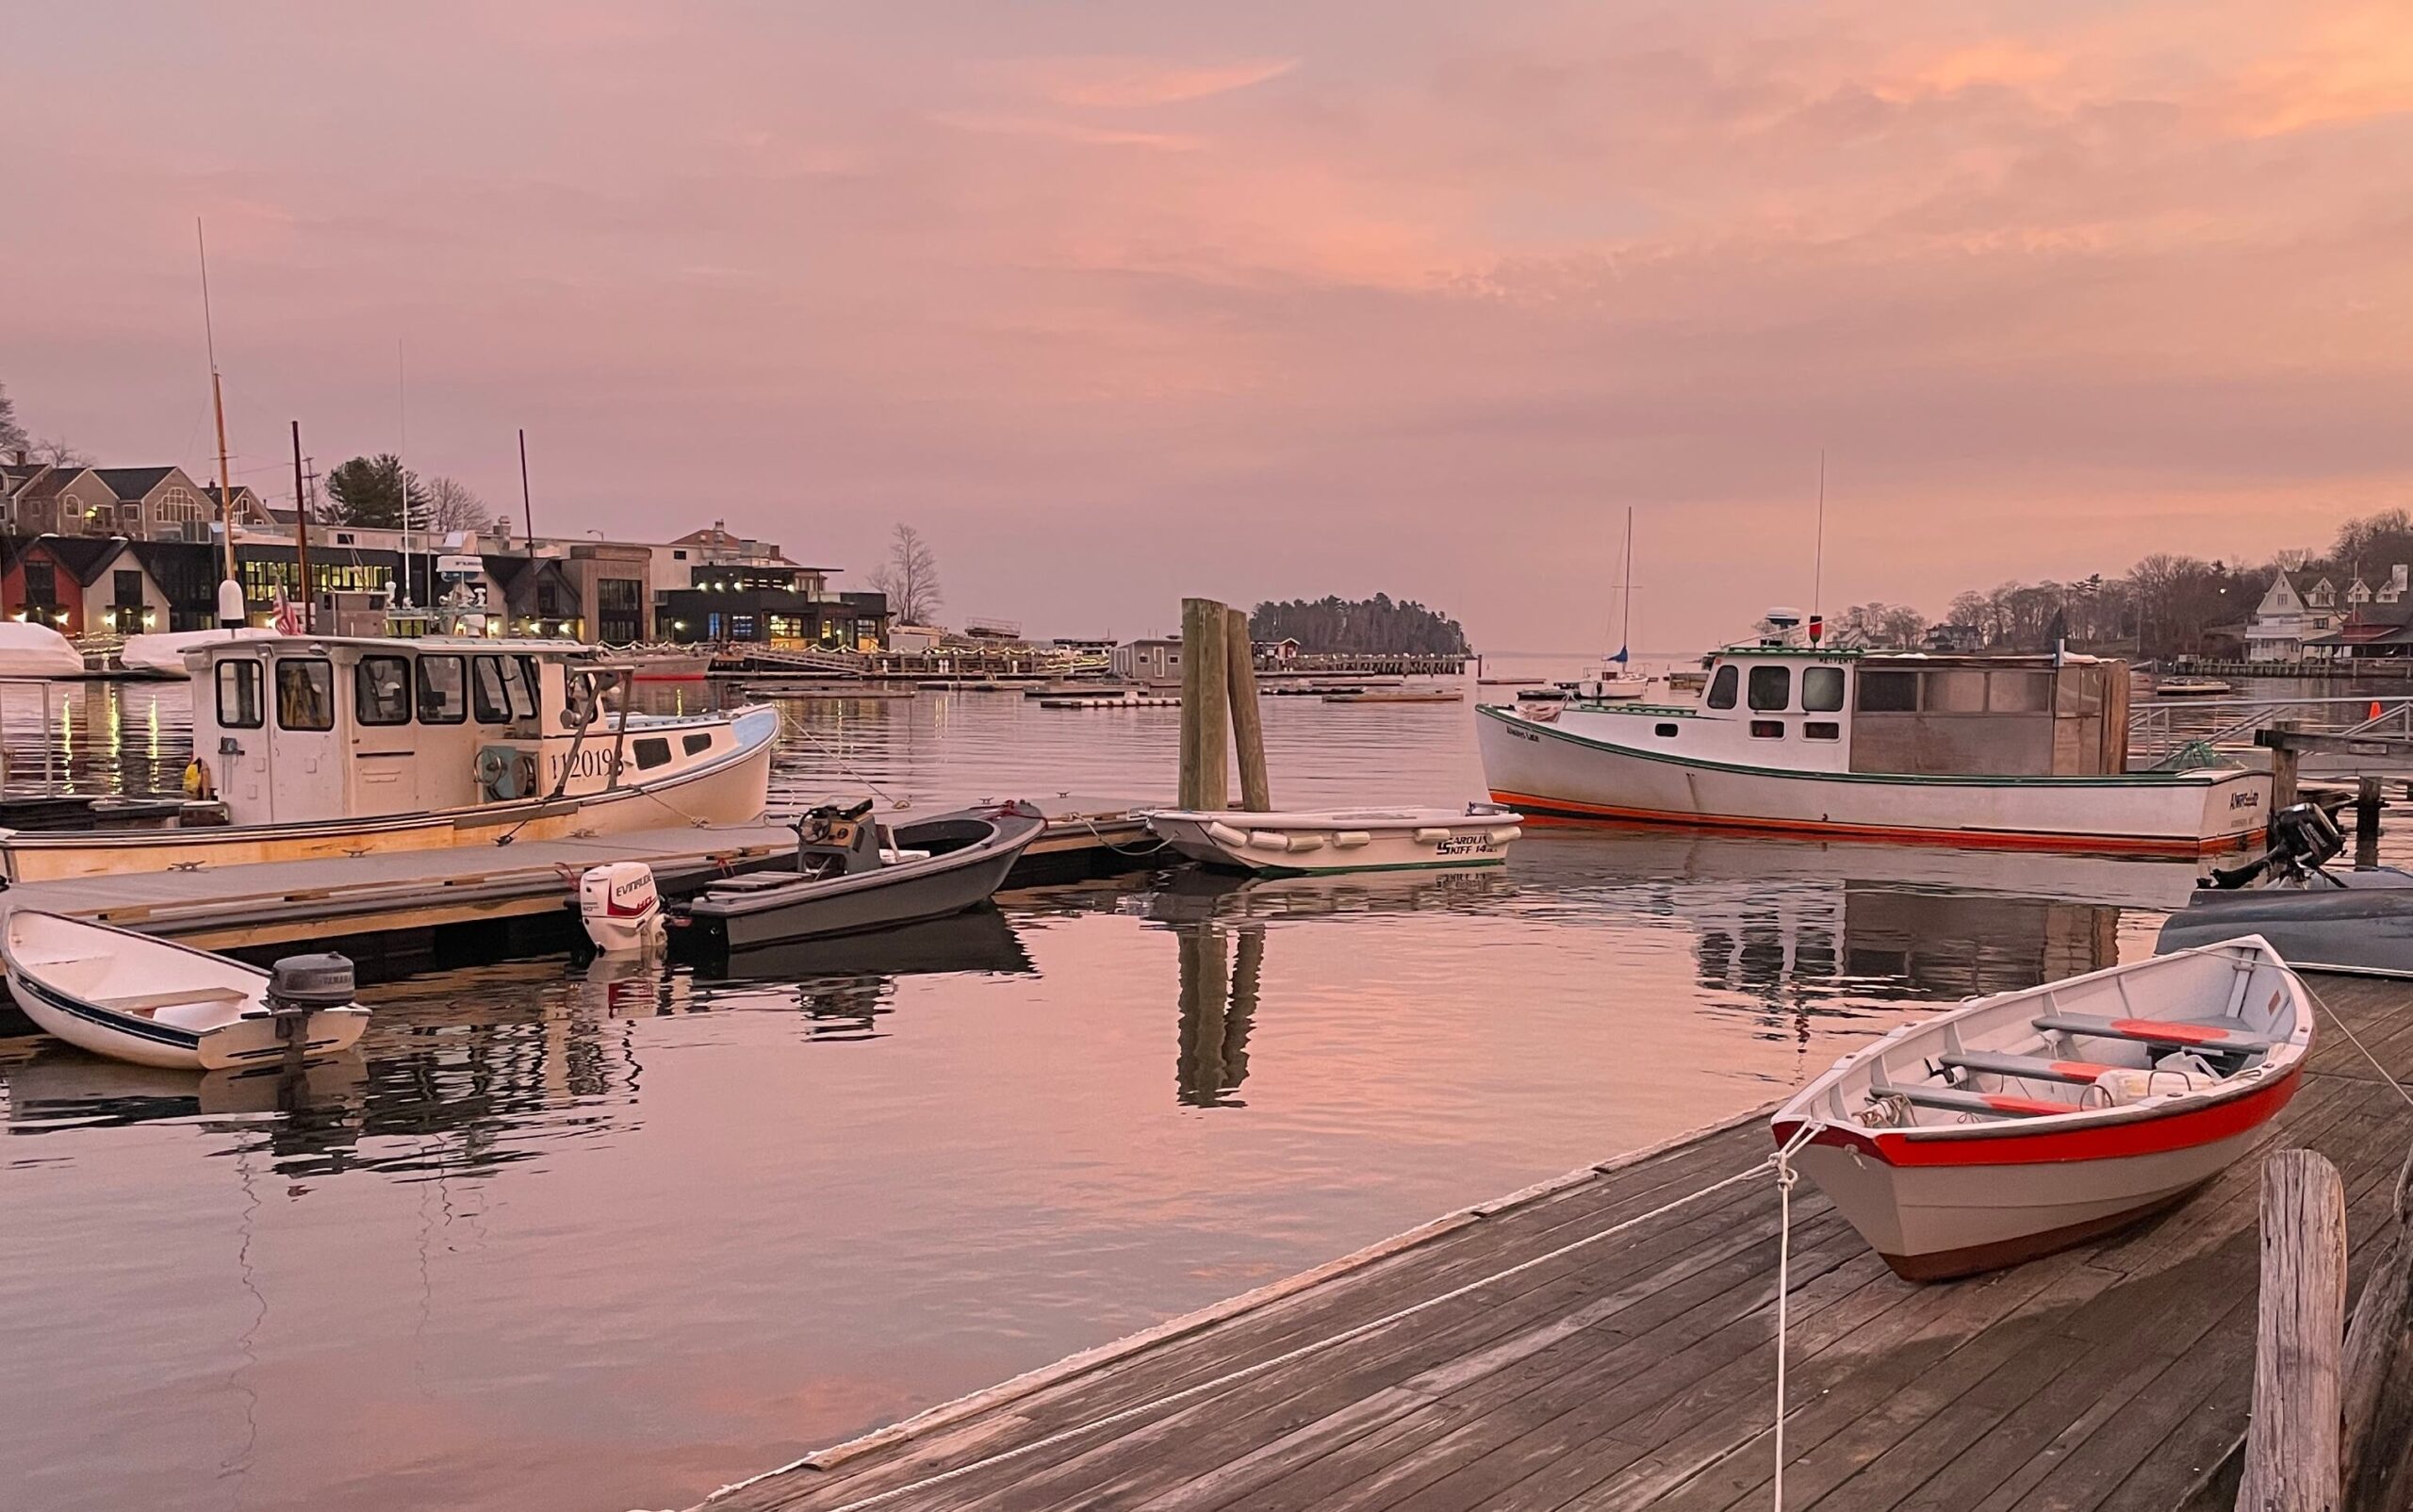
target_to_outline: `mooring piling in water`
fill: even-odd
[[[1221,810],[1230,807],[1231,753],[1237,748],[1244,808],[1256,813],[1271,809],[1271,797],[1247,615],[1211,599],[1184,599],[1182,646],[1182,698],[1179,804],[1189,810]]]

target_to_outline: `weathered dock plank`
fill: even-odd
[[[1171,1512],[1452,1512],[1660,1507],[1732,1512],[1770,1503],[1777,1200],[1772,1182],[1758,1173],[1693,1201],[1678,1200],[1765,1162],[1765,1127],[1755,1118],[1438,1221],[1403,1241],[737,1485],[703,1504],[712,1512],[1091,1507]],[[2134,1229],[2010,1272],[1923,1288],[1894,1278],[1811,1187],[1795,1193],[1786,1506],[1875,1511],[2177,1508],[2242,1437],[2250,1385],[2256,1286],[2257,1152],[2178,1208]],[[2303,1144],[2336,1161],[2346,1188],[2354,1284],[2359,1286],[2413,1115],[2342,1031],[2352,1027],[2392,1076],[2413,1079],[2413,985],[2315,978],[2327,1011],[2303,1092],[2264,1132],[2261,1150]]]

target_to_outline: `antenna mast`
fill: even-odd
[[[230,464],[222,400],[222,386],[214,350],[214,327],[207,283],[205,242],[202,220],[195,218],[205,316],[205,345],[210,371],[220,467],[220,514],[224,575],[218,593],[219,619],[227,627],[241,625],[247,616],[238,576],[235,549]]]

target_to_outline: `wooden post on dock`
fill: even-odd
[[[2345,1316],[2346,1237],[2342,1184],[2334,1164],[2313,1151],[2288,1148],[2271,1155],[2263,1167],[2259,1209],[2260,1272],[2252,1406],[2237,1512],[2337,1512],[2340,1490],[2340,1361]]]
[[[1254,650],[1247,612],[1237,608],[1226,609],[1226,668],[1230,715],[1244,809],[1257,814],[1271,811],[1272,802],[1263,737],[1261,712],[1254,668]]]
[[[2413,1505],[2413,1155],[2409,1155],[2397,1179],[2392,1213],[2377,1261],[2364,1288],[2346,1333],[2341,1370],[2343,1512],[2388,1512]]]
[[[1182,648],[1183,665],[1179,791],[1179,807],[1190,810],[1221,810],[1229,807],[1229,689],[1226,665],[1228,638],[1226,607],[1215,600],[1184,599]]]
[[[2273,784],[2270,811],[2273,814],[2297,802],[2300,751],[2291,745],[2283,742],[2271,746]],[[2291,719],[2272,722],[2271,732],[2282,735],[2293,733],[2299,730],[2299,723]]]
[[[2380,830],[2380,813],[2382,805],[2382,780],[2378,775],[2365,774],[2358,778],[2356,810],[2355,866],[2359,869],[2372,868],[2378,864],[2377,847]]]

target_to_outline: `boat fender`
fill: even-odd
[[[1510,826],[1490,831],[1488,838],[1493,845],[1504,846],[1514,842],[1521,837],[1521,827]]]
[[[1221,844],[1231,846],[1240,846],[1248,844],[1249,836],[1243,831],[1219,822],[1210,822],[1205,827],[1207,836]]]
[[[1416,843],[1426,845],[1436,845],[1449,838],[1451,832],[1447,828],[1418,828],[1413,833],[1413,838]]]
[[[1371,843],[1371,834],[1367,831],[1339,831],[1334,835],[1332,843],[1335,848],[1349,849],[1364,847]]]
[[[214,784],[208,766],[196,755],[188,764],[183,775],[183,789],[188,798],[199,801],[207,801],[216,797]]]
[[[1322,848],[1325,843],[1322,835],[1308,833],[1289,835],[1287,847],[1291,852],[1305,852]]]
[[[1247,833],[1246,845],[1257,848],[1281,850],[1289,847],[1289,838],[1281,832],[1269,830],[1256,830]]]

